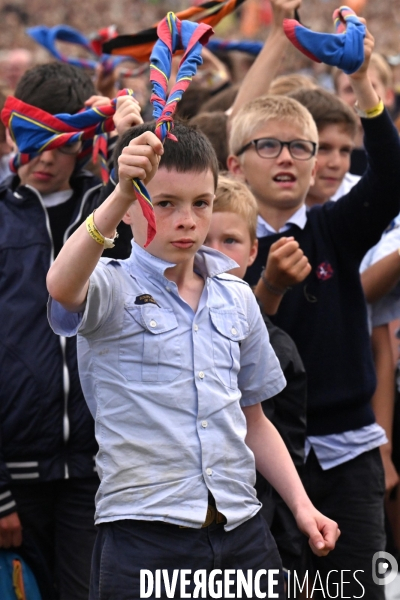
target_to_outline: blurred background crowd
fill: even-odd
[[[50,58],[48,52],[37,45],[26,33],[26,28],[38,25],[52,26],[62,24],[72,26],[88,36],[101,28],[114,24],[120,33],[135,33],[153,25],[164,16],[168,10],[179,11],[196,4],[196,0],[114,0],[110,2],[103,0],[90,0],[83,2],[79,0],[32,0],[28,3],[23,0],[0,0],[0,17],[2,25],[0,40],[0,84],[6,88],[14,88],[14,80],[19,78],[25,66],[45,62]],[[368,20],[369,27],[376,40],[376,50],[387,56],[400,58],[400,3],[396,0],[380,0],[376,2],[369,0],[349,0],[348,4],[359,14]],[[247,0],[241,7],[217,26],[216,34],[223,38],[265,40],[271,19],[271,10],[269,0]],[[335,0],[304,0],[300,13],[302,22],[316,31],[332,31],[331,13],[340,4]],[[282,66],[282,71],[297,70],[307,67],[299,53],[292,52]],[[395,81],[400,86],[400,74]]]

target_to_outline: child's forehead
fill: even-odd
[[[319,140],[329,141],[330,138],[334,136],[340,136],[342,142],[346,142],[353,146],[355,136],[348,128],[345,123],[339,123],[328,123],[320,128],[318,131],[319,136]]]
[[[221,211],[217,210],[212,213],[212,222],[215,228],[222,235],[236,231],[241,233],[250,235],[249,226],[244,216],[233,210],[225,211],[226,210]]]
[[[253,130],[252,139],[257,139],[263,137],[274,137],[279,139],[282,136],[293,139],[301,137],[302,138],[307,138],[307,133],[302,125],[298,123],[296,123],[294,119],[270,119],[258,124],[256,128]]]
[[[157,188],[157,193],[162,193],[166,195],[173,195],[183,186],[188,192],[193,191],[206,194],[215,191],[214,176],[211,169],[201,170],[200,171],[195,169],[182,171],[174,167],[168,167],[160,166],[157,171],[152,180],[147,187]]]

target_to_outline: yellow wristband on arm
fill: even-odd
[[[374,118],[380,115],[384,110],[384,105],[382,100],[380,99],[379,103],[374,107],[370,109],[368,109],[364,111],[359,108],[357,102],[354,106],[354,108],[356,112],[360,117],[368,119]]]
[[[86,229],[89,234],[96,242],[104,247],[104,249],[112,248],[115,246],[114,241],[118,236],[118,231],[115,232],[114,238],[105,238],[97,228],[94,222],[94,211],[86,218]]]

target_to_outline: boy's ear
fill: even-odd
[[[10,152],[11,151],[17,152],[18,150],[16,145],[13,139],[12,138],[8,126],[5,130],[5,134],[6,140],[7,143],[10,148]]]
[[[245,176],[242,167],[241,163],[240,158],[234,155],[229,155],[227,159],[227,162],[228,170],[236,176],[243,181],[245,181]]]
[[[311,173],[310,178],[310,182],[309,187],[312,187],[315,183],[315,177],[317,169],[317,158],[314,159],[314,164]]]
[[[258,239],[255,239],[253,243],[251,248],[249,257],[247,265],[247,267],[250,267],[254,262],[257,256],[258,252]]]

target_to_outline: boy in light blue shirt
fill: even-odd
[[[279,434],[263,414],[260,402],[278,393],[286,385],[252,292],[246,284],[226,272],[236,264],[218,252],[201,247],[209,229],[218,171],[217,161],[211,145],[201,133],[181,125],[174,127],[178,143],[166,139],[164,147],[147,125],[134,128],[120,140],[117,150],[119,181],[114,192],[95,213],[95,240],[84,224],[65,245],[48,275],[50,321],[55,331],[71,336],[78,331],[78,351],[83,391],[96,421],[96,436],[99,443],[97,462],[101,483],[96,500],[96,522],[100,527],[92,564],[91,600],[104,597],[130,600],[139,597],[141,568],[153,574],[158,570],[189,569],[190,573],[250,569],[262,578],[254,581],[254,598],[259,590],[282,598],[282,578],[274,580],[273,569],[281,569],[274,541],[259,515],[260,504],[254,492],[255,465],[285,499],[314,551],[322,556],[332,550],[339,534],[337,525],[317,511],[309,501]],[[128,261],[98,260],[121,219],[130,224],[135,237]],[[155,239],[145,248],[147,224],[133,193],[132,179],[138,177],[145,183],[153,200],[157,229]],[[197,585],[195,576],[189,585],[193,591]],[[164,579],[161,598],[167,593]]]

